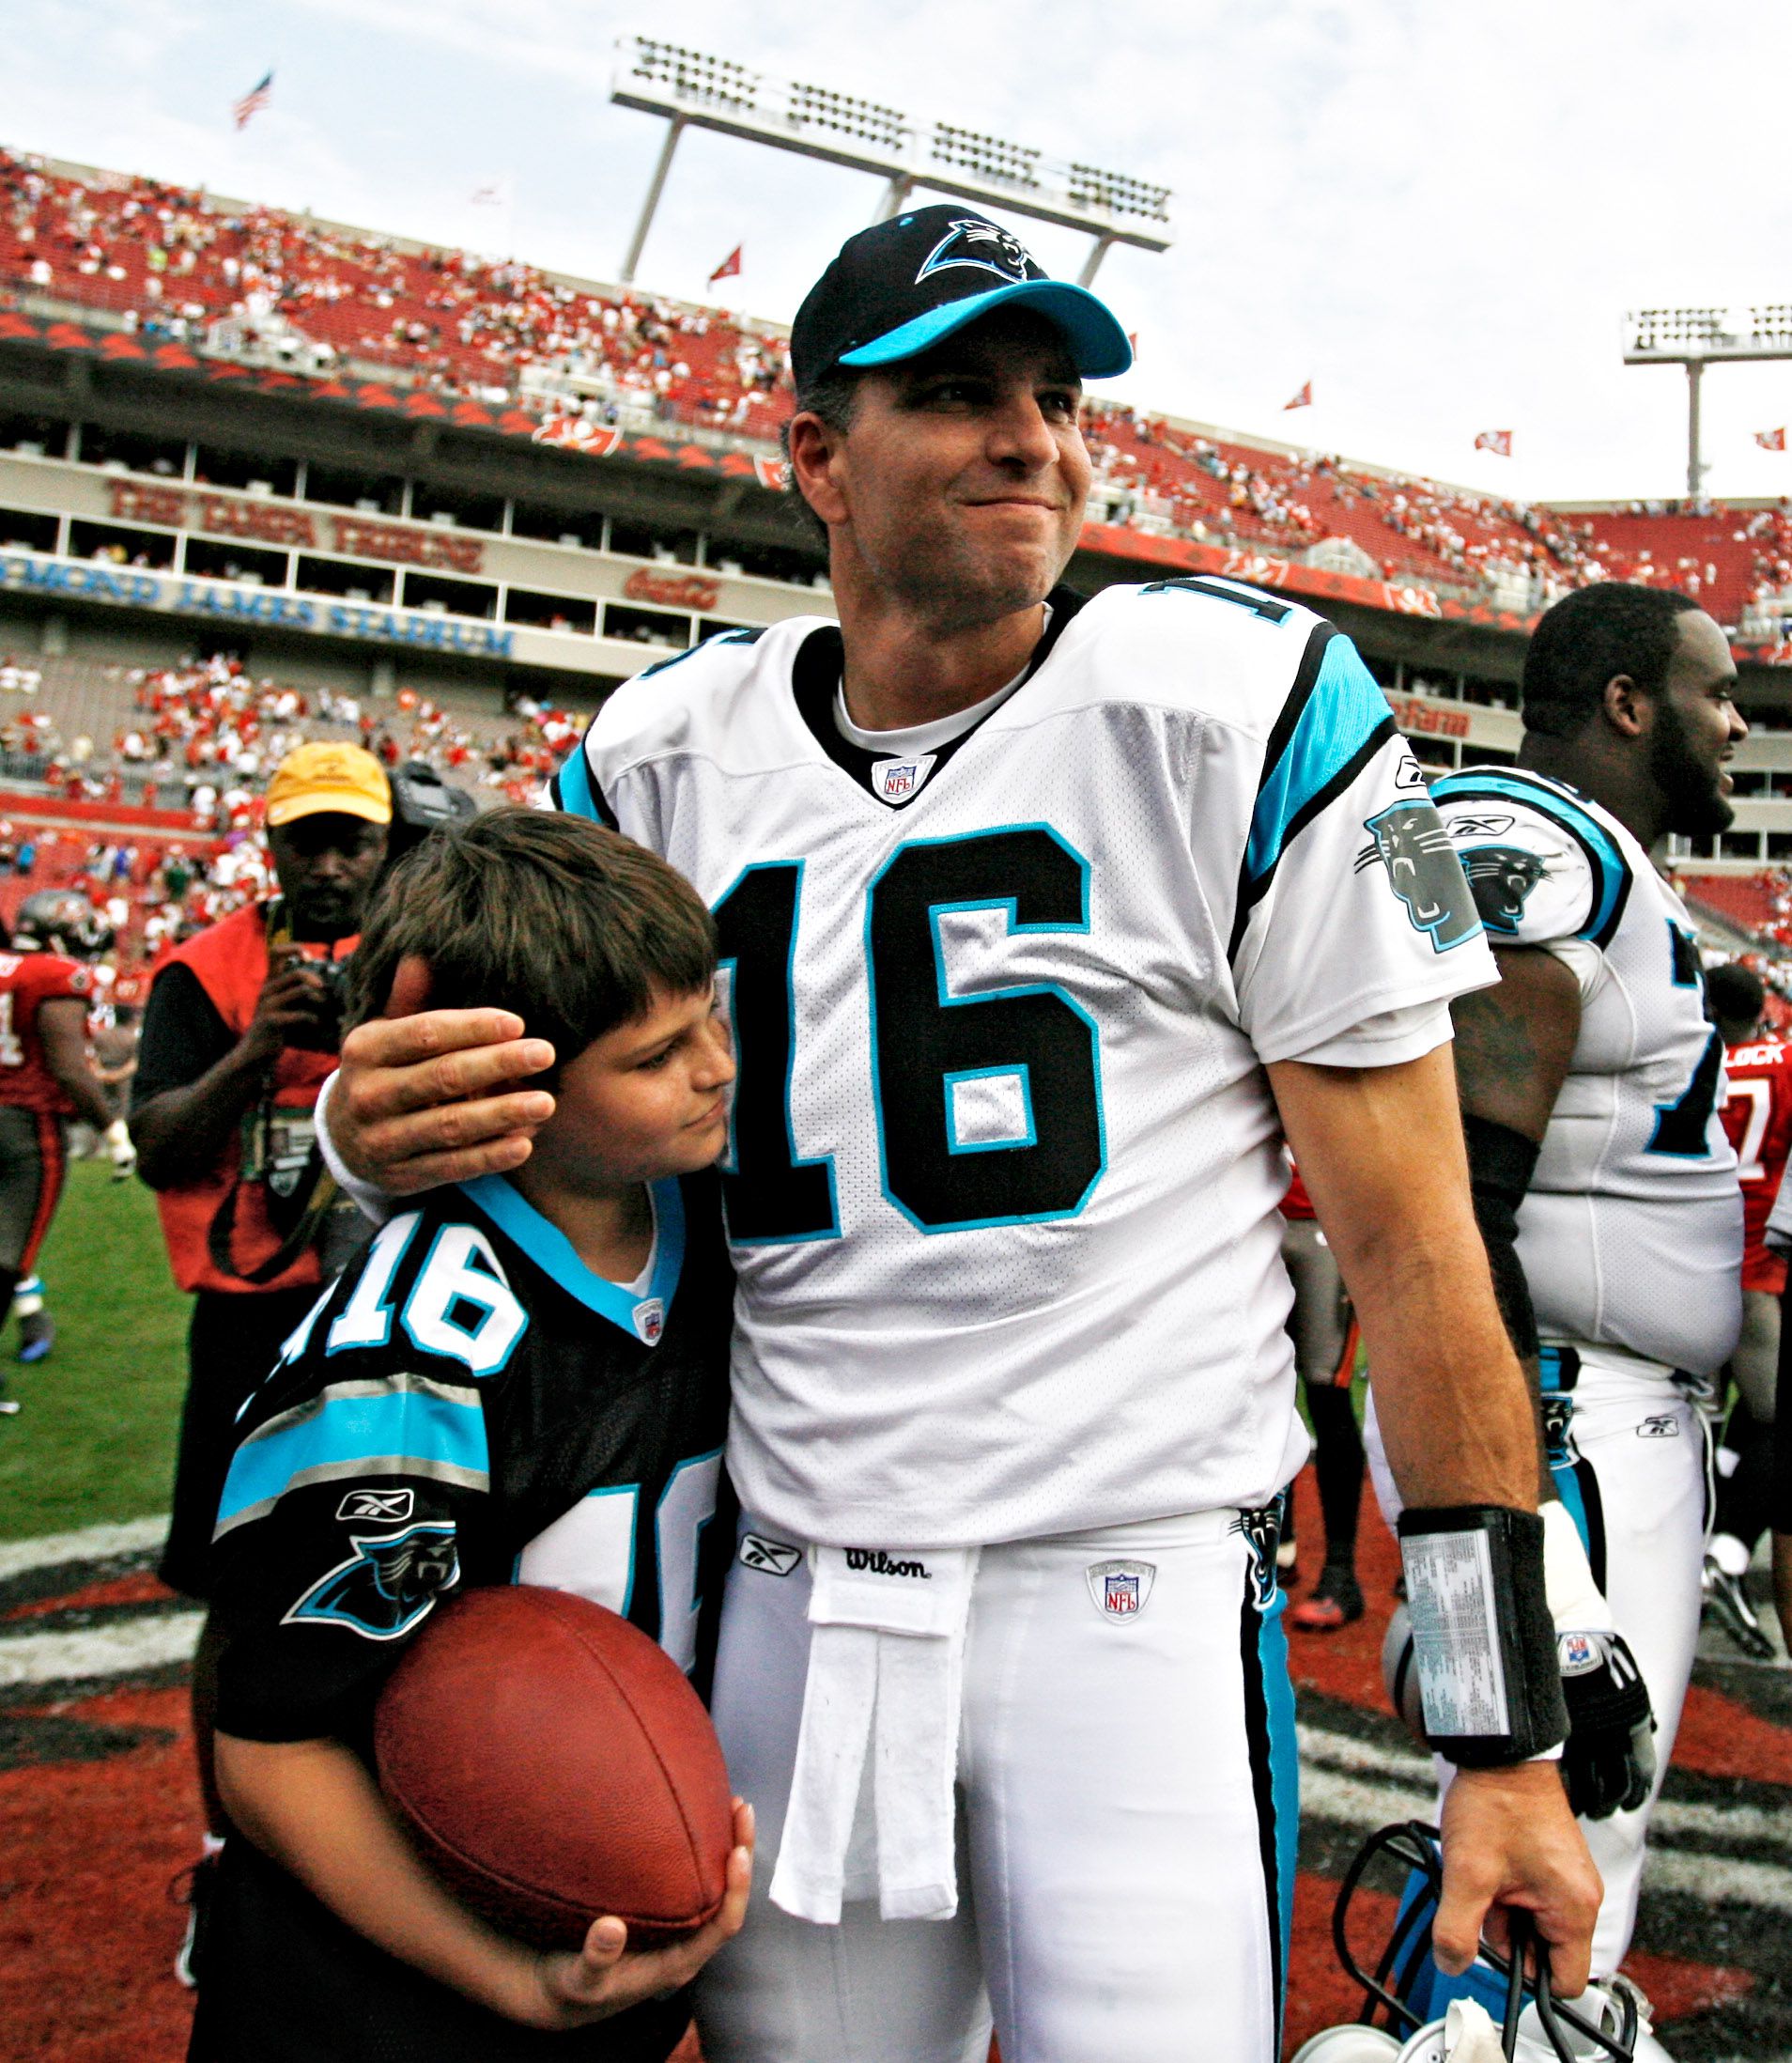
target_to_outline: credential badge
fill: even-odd
[[[1128,1621],[1140,1615],[1150,1598],[1156,1574],[1155,1565],[1138,1560],[1117,1559],[1089,1564],[1085,1573],[1091,1599],[1103,1617],[1113,1621]]]

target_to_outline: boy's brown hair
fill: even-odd
[[[380,1014],[401,959],[415,955],[431,969],[430,1008],[504,1007],[521,1016],[528,1034],[551,1040],[562,1066],[619,1024],[647,1014],[657,991],[677,997],[706,989],[714,979],[717,947],[714,922],[691,885],[660,857],[580,816],[508,806],[429,836],[393,866],[377,893],[348,970],[347,1026]]]

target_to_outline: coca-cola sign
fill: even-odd
[[[704,612],[715,609],[718,599],[718,583],[712,579],[691,574],[670,574],[643,566],[632,571],[624,584],[624,595],[631,599],[676,608]]]

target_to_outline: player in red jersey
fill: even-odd
[[[1782,1295],[1787,1280],[1787,1258],[1764,1245],[1764,1232],[1792,1146],[1792,1048],[1760,1025],[1765,991],[1758,976],[1738,964],[1711,968],[1707,977],[1707,1000],[1725,1043],[1729,1089],[1722,1120],[1738,1155],[1745,1214],[1742,1329],[1730,1368],[1737,1394],[1721,1445],[1715,1522],[1704,1570],[1707,1613],[1746,1655],[1769,1660],[1775,1652],[1746,1592],[1746,1577],[1753,1551],[1769,1523]]]
[[[116,1125],[88,1059],[85,1030],[93,982],[89,969],[65,949],[79,945],[95,914],[85,898],[68,891],[45,891],[30,896],[21,907],[11,953],[0,954],[0,1312],[8,1308],[21,1277],[29,1276],[60,1195],[66,1161],[64,1134],[67,1119],[81,1116],[108,1137],[109,1147],[131,1151],[121,1125]],[[18,1401],[0,1398],[0,1413],[17,1414]]]
[[[1314,1463],[1325,1539],[1325,1562],[1311,1593],[1290,1610],[1290,1624],[1307,1631],[1333,1632],[1363,1617],[1364,1604],[1354,1567],[1356,1529],[1366,1468],[1365,1452],[1352,1392],[1359,1334],[1336,1262],[1296,1168],[1280,1208],[1285,1221],[1282,1252],[1295,1297],[1288,1321],[1315,1444]],[[1277,1559],[1285,1582],[1292,1577],[1296,1560],[1291,1501]]]

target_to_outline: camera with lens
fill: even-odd
[[[302,957],[294,962],[320,979],[323,991],[315,1005],[315,1023],[311,1028],[287,1033],[286,1044],[292,1048],[335,1054],[341,1047],[348,960],[341,959],[316,960]]]

